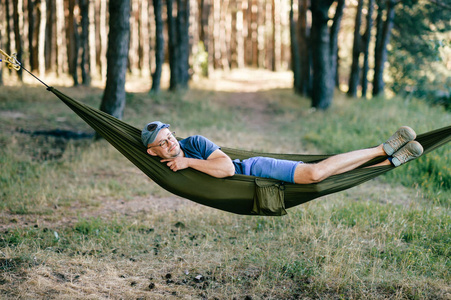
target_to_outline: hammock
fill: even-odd
[[[275,180],[242,175],[236,175],[226,178],[218,179],[190,168],[175,172],[171,170],[157,158],[148,155],[141,141],[141,130],[130,125],[108,114],[74,100],[52,87],[47,89],[59,98],[87,123],[151,179],[163,188],[174,194],[204,205],[232,213],[247,215],[285,215],[287,208],[296,206],[322,196],[348,189],[372,179],[393,169],[393,165],[368,168],[363,167],[380,162],[386,158],[377,158],[354,170],[341,174],[332,176],[319,183],[302,185],[285,183]],[[246,151],[222,147],[223,151],[233,159],[244,159],[255,156],[262,156],[315,163],[332,155],[325,155],[279,154]],[[425,154],[445,144],[451,140],[451,125],[440,129],[419,135],[416,140],[422,144]]]
[[[161,163],[159,158],[148,155],[141,141],[141,130],[134,127],[108,114],[74,100],[46,84],[26,69],[22,68],[44,85],[74,111],[79,116],[157,184],[172,193],[210,207],[233,213],[245,215],[285,215],[287,209],[301,204],[322,196],[338,192],[358,185],[394,169],[393,165],[368,168],[364,167],[383,161],[383,157],[374,159],[354,170],[341,174],[332,176],[319,183],[302,185],[285,183],[275,180],[242,175],[236,175],[226,178],[218,179],[193,169],[186,169],[175,172],[171,171],[166,165]],[[256,156],[262,156],[313,163],[326,159],[328,155],[280,154],[246,151],[222,147],[223,151],[233,159],[244,159]],[[419,135],[416,140],[422,144],[425,154],[451,141],[451,126],[439,129]],[[6,62],[9,69],[19,70],[21,65],[14,55],[10,56],[0,49],[0,53],[6,57]]]

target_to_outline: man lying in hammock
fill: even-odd
[[[406,126],[399,128],[386,142],[375,147],[335,155],[315,164],[309,164],[297,161],[282,160],[265,157],[253,157],[242,161],[238,160],[232,160],[215,144],[203,136],[197,135],[178,141],[172,132],[167,128],[171,125],[156,121],[146,125],[141,134],[143,144],[147,147],[147,151],[150,155],[162,158],[161,162],[166,163],[169,168],[175,172],[187,168],[192,168],[218,178],[222,178],[239,174],[275,179],[296,184],[307,184],[319,182],[331,176],[352,170],[377,157],[384,156],[388,158],[380,163],[372,166],[394,165],[398,166],[418,157],[423,153],[423,147],[415,140],[416,134],[414,130]]]

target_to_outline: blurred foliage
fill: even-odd
[[[445,1],[432,2],[417,0],[400,1],[396,6],[396,15],[389,57],[390,67],[389,71],[392,79],[388,84],[397,95],[411,96],[423,99],[434,104],[444,105],[447,109],[451,108],[451,24],[449,17],[451,13],[451,1]]]

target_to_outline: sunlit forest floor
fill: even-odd
[[[235,215],[209,208],[170,194],[155,184],[104,141],[93,142],[93,131],[55,97],[40,86],[20,86],[11,83],[0,89],[0,298],[9,299],[327,299],[367,298],[372,299],[451,299],[451,186],[451,145],[447,145],[386,175],[350,190],[321,198],[291,209],[285,217],[256,217]],[[451,124],[451,113],[412,99],[395,99],[351,100],[337,93],[333,107],[327,113],[310,110],[309,100],[293,95],[290,74],[242,70],[192,82],[190,90],[173,94],[163,90],[159,95],[149,95],[150,82],[132,77],[128,79],[125,121],[139,128],[151,120],[159,119],[170,124],[180,137],[201,133],[220,145],[251,150],[288,153],[335,153],[377,145],[401,125],[410,125],[420,133]],[[100,105],[102,90],[97,87],[67,87],[62,81],[49,82],[72,97],[96,107]]]

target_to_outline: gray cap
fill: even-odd
[[[169,128],[170,124],[165,124],[159,121],[153,121],[155,122],[148,123],[144,128],[142,131],[141,136],[142,141],[145,147],[146,146],[154,142],[160,130],[164,128]]]

